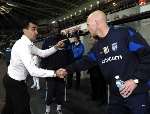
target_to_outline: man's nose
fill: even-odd
[[[36,35],[38,34],[38,31],[35,31]]]

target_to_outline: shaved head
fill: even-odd
[[[102,20],[102,19],[106,21],[106,16],[104,12],[99,10],[95,11],[88,16],[88,20],[93,19],[98,20]]]
[[[98,10],[96,11],[95,11],[88,16],[87,21],[87,26],[90,33],[92,37],[99,36],[104,36],[102,35],[106,33],[103,32],[107,31],[108,27],[107,22],[107,17],[103,11]]]

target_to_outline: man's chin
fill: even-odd
[[[33,40],[34,42],[36,39],[36,37],[34,37]]]
[[[93,39],[97,40],[99,38],[98,35],[94,35],[93,38]]]
[[[94,33],[91,33],[92,38],[93,37],[94,37],[98,36]]]

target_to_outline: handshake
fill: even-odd
[[[66,70],[66,69],[61,68],[55,71],[56,77],[63,78],[68,74]]]

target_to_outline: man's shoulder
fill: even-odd
[[[137,31],[133,28],[129,26],[123,25],[125,26],[121,25],[115,25],[114,24],[113,29],[118,30],[131,31],[132,31],[136,32]]]
[[[127,30],[128,28],[128,26],[118,25],[114,25],[113,28],[115,30]]]
[[[16,48],[18,50],[23,48],[28,45],[25,43],[20,39],[16,41],[12,48]]]
[[[13,47],[15,46],[19,46],[17,45],[22,44],[21,39],[17,40],[14,44]]]
[[[81,41],[80,45],[83,47],[84,47],[84,45]]]
[[[115,31],[115,33],[119,34],[123,34],[121,35],[125,34],[124,35],[129,34],[130,31],[133,30],[131,31],[135,30],[131,28],[133,27],[119,25],[115,25],[114,27],[113,25],[113,31]]]

